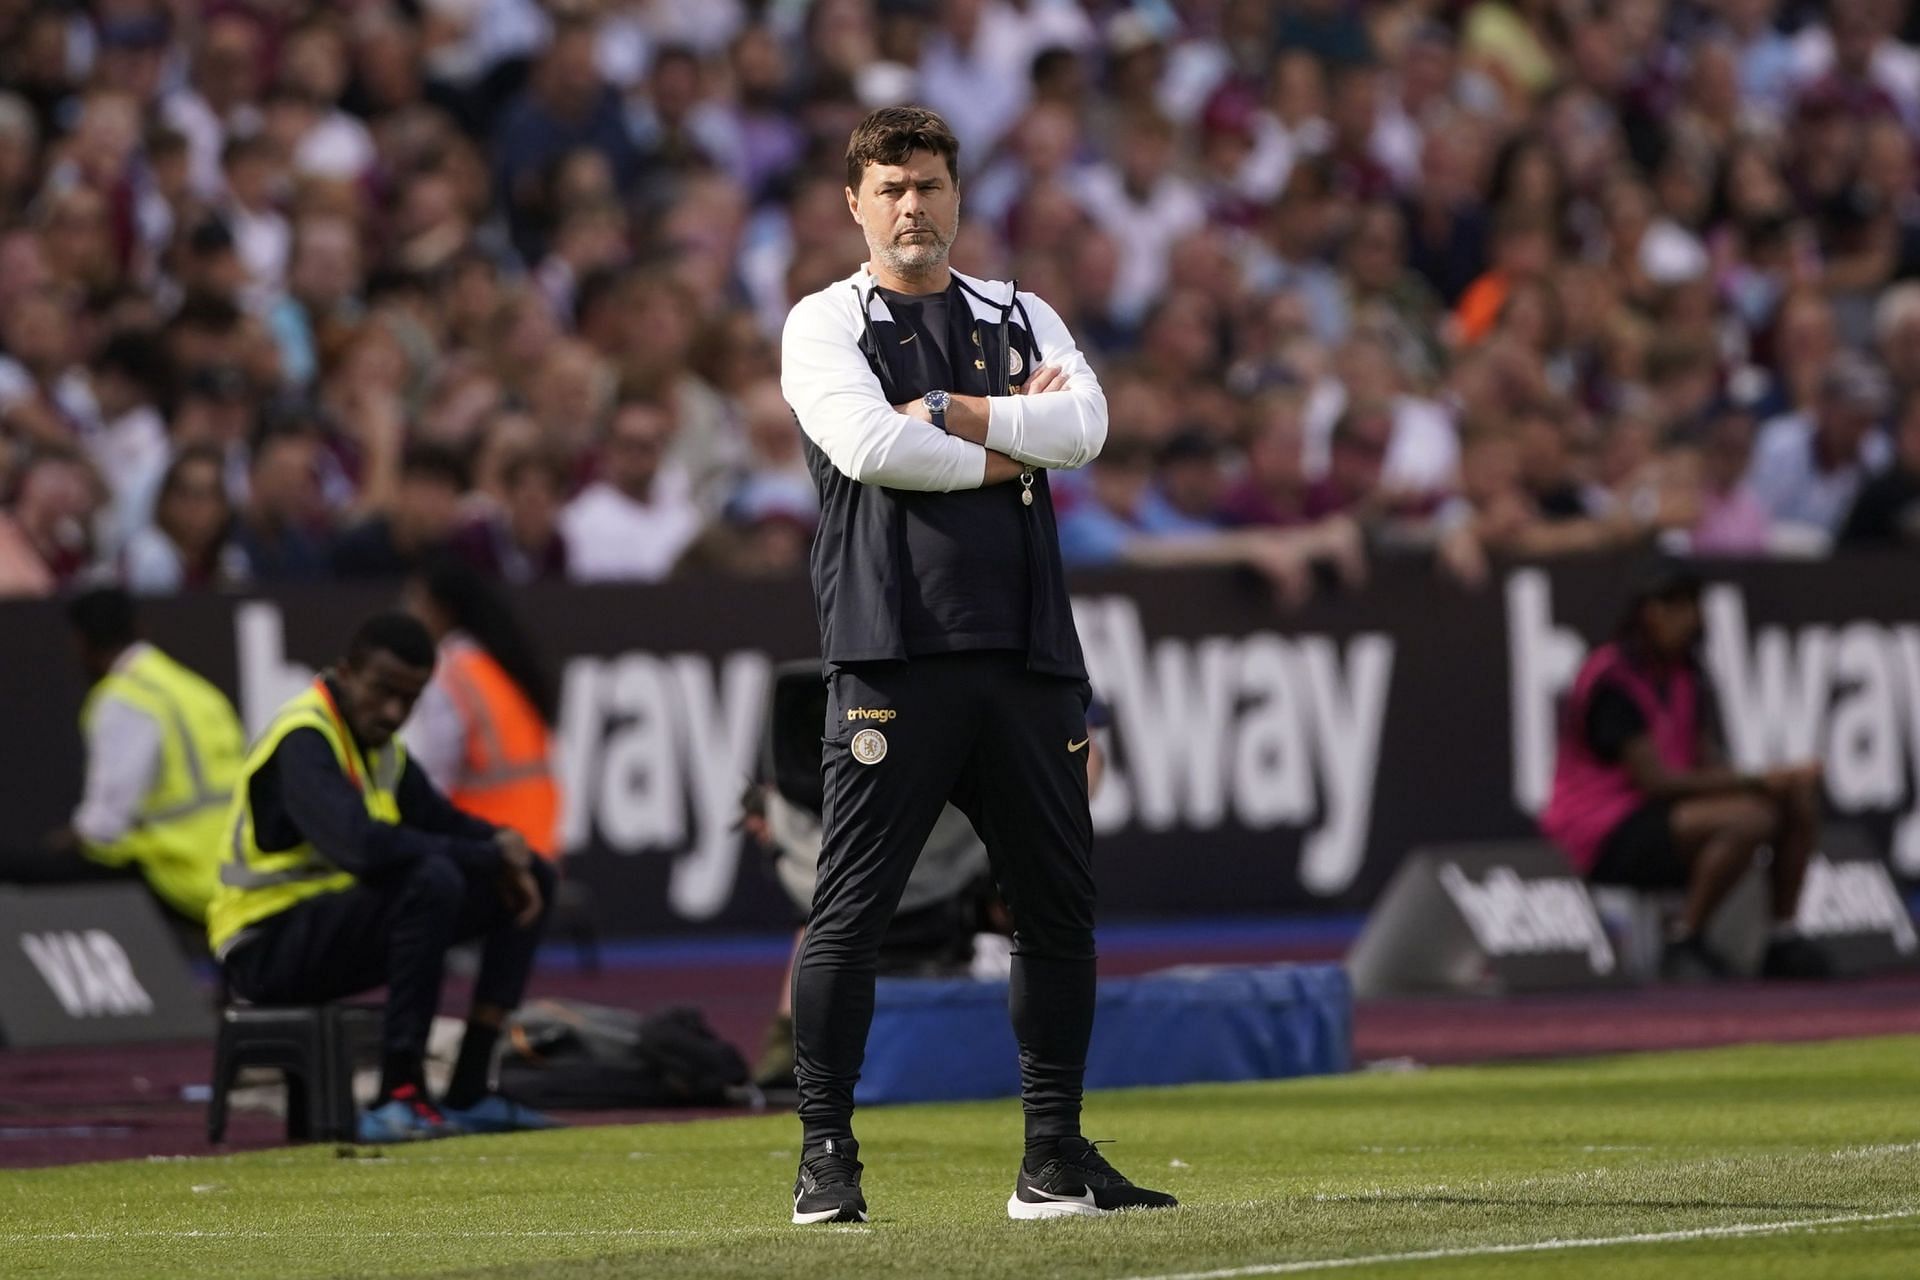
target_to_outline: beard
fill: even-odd
[[[955,237],[944,233],[936,226],[930,223],[916,229],[928,232],[926,236],[909,240],[901,240],[896,233],[879,239],[868,235],[869,248],[875,259],[896,275],[909,278],[920,276],[935,270],[945,263]]]

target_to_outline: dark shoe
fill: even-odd
[[[863,1166],[857,1159],[858,1143],[829,1140],[823,1151],[802,1160],[795,1186],[795,1200],[792,1220],[793,1224],[835,1223],[860,1223],[868,1221],[867,1208],[860,1185]]]
[[[1700,983],[1724,980],[1732,976],[1727,964],[1696,936],[1669,942],[1664,949],[1661,962],[1661,976],[1664,981],[1680,983]]]
[[[1007,1206],[1010,1217],[1018,1221],[1073,1216],[1097,1216],[1121,1210],[1171,1208],[1178,1203],[1170,1194],[1136,1187],[1099,1155],[1096,1145],[1080,1137],[1062,1139],[1054,1156],[1032,1173],[1023,1164]]]
[[[1762,976],[1771,979],[1821,980],[1833,977],[1833,968],[1829,957],[1822,948],[1797,935],[1771,941],[1765,953],[1762,966]]]

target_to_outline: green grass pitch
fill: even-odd
[[[104,1164],[0,1175],[0,1276],[281,1277],[334,1276],[587,1277],[1133,1277],[1337,1274],[1356,1277],[1920,1277],[1920,1039],[1887,1039],[1095,1095],[1086,1110],[1089,1135],[1120,1139],[1108,1154],[1138,1181],[1175,1191],[1184,1206],[1168,1213],[1026,1224],[1004,1218],[1020,1130],[1013,1102],[871,1110],[860,1117],[873,1222],[864,1228],[788,1226],[797,1125],[785,1116],[446,1141],[369,1154],[314,1147],[227,1157]]]

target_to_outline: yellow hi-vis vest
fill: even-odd
[[[368,758],[351,739],[321,679],[314,684],[284,705],[249,751],[229,813],[226,846],[228,856],[219,867],[219,886],[207,914],[209,941],[216,956],[222,957],[244,930],[307,899],[351,888],[356,880],[304,841],[286,850],[262,851],[256,841],[251,804],[250,779],[268,763],[287,734],[302,728],[316,729],[327,740],[341,769],[359,790],[368,812],[375,820],[398,825],[400,814],[395,792],[404,767],[405,753],[398,737]]]
[[[111,700],[133,707],[151,718],[160,730],[160,761],[130,829],[112,843],[84,845],[86,856],[105,865],[136,864],[155,893],[181,914],[202,921],[216,888],[227,815],[245,747],[245,736],[233,707],[217,688],[155,647],[146,646],[95,685],[81,708],[81,726],[90,737],[101,704]]]

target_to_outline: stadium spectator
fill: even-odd
[[[401,578],[444,550],[459,524],[459,503],[466,486],[466,472],[457,454],[441,446],[420,444],[407,447],[393,508],[373,514],[335,540],[330,553],[331,571],[342,578]]]
[[[552,34],[532,70],[526,89],[504,108],[499,122],[494,153],[497,187],[512,228],[513,244],[526,261],[538,261],[545,246],[553,212],[548,206],[542,181],[556,161],[577,148],[589,148],[606,158],[618,189],[625,190],[639,171],[641,157],[624,124],[617,96],[598,71],[593,23],[583,15],[563,14],[553,22]]]
[[[654,581],[665,577],[699,532],[701,520],[692,496],[691,481],[684,470],[664,460],[676,428],[665,405],[656,400],[628,396],[614,408],[606,428],[601,457],[601,479],[588,486],[566,508],[560,520],[569,547],[569,570],[574,581]]]
[[[386,986],[380,1096],[359,1118],[358,1140],[378,1144],[459,1133],[549,1128],[554,1122],[492,1091],[489,1075],[502,1024],[521,999],[556,885],[555,874],[518,833],[461,813],[450,804],[395,738],[432,676],[436,658],[433,640],[409,614],[381,614],[358,627],[344,659],[286,704],[251,748],[236,784],[242,797],[227,819],[233,864],[207,909],[209,941],[232,992],[257,1003],[312,1004]],[[481,939],[481,960],[466,1028],[450,1085],[438,1106],[427,1095],[424,1064],[429,1028],[439,1003],[446,952],[456,941]]]
[[[1748,483],[1775,523],[1796,526],[1822,542],[1837,532],[1863,483],[1887,463],[1891,450],[1879,426],[1890,396],[1884,373],[1863,358],[1849,353],[1836,358],[1822,377],[1817,405],[1810,413],[1786,414],[1765,424],[1756,442]]]
[[[245,555],[250,577],[261,583],[312,581],[322,578],[328,569],[324,507],[319,481],[321,442],[317,429],[306,423],[289,422],[267,429],[254,444],[248,479],[248,497],[235,524],[235,542]]]
[[[1330,562],[1351,583],[1364,579],[1364,560],[1358,527],[1348,520],[1327,520],[1301,528],[1251,528],[1215,530],[1179,515],[1156,497],[1153,490],[1154,448],[1146,439],[1111,435],[1098,461],[1087,469],[1086,484],[1072,487],[1058,519],[1062,560],[1069,567],[1229,565],[1250,568],[1264,576],[1284,602],[1297,605],[1312,595],[1314,561]]]
[[[0,516],[0,597],[13,595],[46,596],[75,578],[87,565],[93,550],[91,532],[98,503],[97,480],[80,455],[69,448],[51,447],[38,450],[21,468],[12,510]]]
[[[199,444],[182,449],[168,465],[156,497],[153,522],[133,533],[122,554],[123,580],[128,590],[138,595],[164,595],[188,589],[244,584],[252,571],[244,553],[230,539],[234,513],[226,491],[223,454],[213,445]]]
[[[1893,464],[1863,485],[1838,535],[1842,546],[1871,545],[1913,547],[1920,544],[1920,393],[1908,397],[1899,420]]]
[[[500,500],[501,464],[535,442],[565,458],[568,497],[589,478],[615,387],[645,388],[677,423],[667,460],[689,475],[703,547],[764,537],[766,553],[700,561],[757,573],[786,560],[806,514],[741,477],[764,470],[743,397],[778,370],[768,341],[794,300],[847,273],[863,253],[840,183],[813,164],[872,100],[924,97],[946,107],[969,142],[961,175],[972,216],[954,252],[964,270],[1020,276],[1051,299],[1157,446],[1179,425],[1209,432],[1230,477],[1252,468],[1238,434],[1256,397],[1283,383],[1307,388],[1306,476],[1324,482],[1333,423],[1384,398],[1395,427],[1368,507],[1371,533],[1394,548],[1445,545],[1431,518],[1455,495],[1461,433],[1517,431],[1527,489],[1611,511],[1629,464],[1656,488],[1732,497],[1711,419],[1725,400],[1761,422],[1750,488],[1768,508],[1770,545],[1806,552],[1835,530],[1860,486],[1859,465],[1806,460],[1822,389],[1837,361],[1882,365],[1899,404],[1920,384],[1920,205],[1911,140],[1920,122],[1920,56],[1878,0],[1820,6],[1720,0],[1713,4],[1231,4],[1200,10],[971,2],[925,17],[867,0],[775,7],[464,5],[222,5],[191,23],[137,5],[27,7],[0,59],[0,501],[19,502],[21,463],[35,447],[82,448],[110,495],[91,548],[111,569],[133,533],[150,525],[166,460],[200,441],[224,450],[228,495],[245,509],[256,418],[285,391],[320,407],[323,518],[346,523],[392,509],[408,445],[452,446],[471,470],[470,513]],[[502,411],[531,410],[542,439],[487,439],[484,426]],[[1694,529],[1700,549],[1729,543],[1674,509],[1653,523]],[[1877,429],[1862,447],[1869,472],[1888,452]],[[1737,544],[1757,540],[1743,499]],[[1420,481],[1403,473],[1415,437]]]
[[[1615,641],[1597,648],[1582,667],[1564,711],[1552,792],[1540,824],[1587,879],[1646,890],[1685,889],[1685,905],[1672,925],[1663,959],[1663,974],[1680,980],[1724,976],[1728,966],[1703,941],[1708,922],[1764,845],[1773,851],[1768,867],[1773,923],[1762,971],[1770,977],[1822,977],[1829,971],[1825,956],[1798,935],[1794,922],[1818,819],[1821,766],[1801,763],[1754,776],[1724,766],[1712,689],[1695,654],[1701,636],[1700,581],[1689,571],[1666,568],[1636,589]]]
[[[168,372],[154,335],[145,331],[119,330],[109,335],[88,370],[90,391],[98,413],[99,428],[85,442],[92,461],[112,495],[118,522],[129,518],[149,503],[159,473],[167,464],[168,446],[167,425],[158,408]],[[117,530],[121,539],[132,531],[123,524]]]
[[[1731,410],[1714,416],[1705,428],[1695,464],[1701,504],[1690,534],[1689,549],[1699,555],[1756,555],[1764,553],[1772,543],[1770,515],[1746,484],[1755,430],[1751,415]]]
[[[74,597],[66,611],[91,685],[80,716],[87,747],[84,792],[68,828],[54,836],[56,848],[74,848],[100,865],[137,868],[161,902],[189,921],[202,922],[218,884],[228,812],[247,740],[233,707],[218,689],[140,636],[133,601],[123,590],[103,586]]]
[[[569,561],[566,539],[559,526],[568,480],[566,467],[552,452],[531,445],[507,458],[501,468],[499,502],[471,519],[451,540],[454,554],[487,577],[513,584],[566,579]]]

